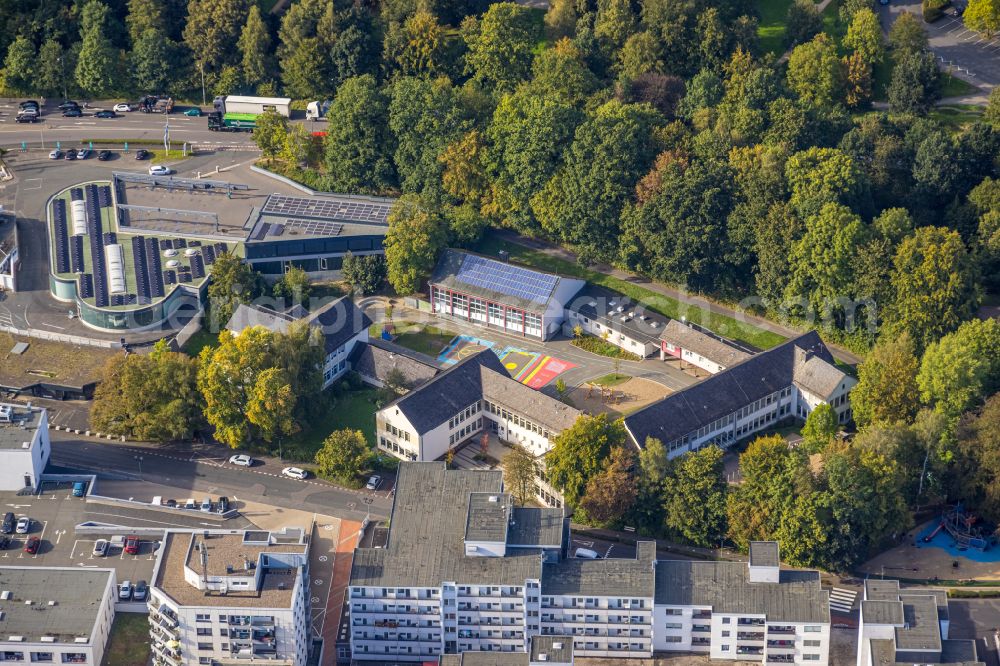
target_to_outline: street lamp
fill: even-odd
[[[204,63],[200,61],[199,66],[201,76],[201,80],[203,96],[203,106],[207,105],[205,88],[204,69]]]
[[[143,456],[139,455],[137,455],[133,457],[138,463],[139,473],[140,479],[142,476],[142,466]]]
[[[67,86],[66,84],[65,67],[64,58],[60,55],[59,60],[61,71],[61,79],[63,86],[64,100],[68,98]]]
[[[370,506],[373,504],[374,498],[370,497],[365,497],[363,500],[366,506],[366,523],[370,521]]]

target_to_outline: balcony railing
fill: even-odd
[[[758,641],[763,641],[765,636],[763,632],[744,632],[740,631],[737,635],[737,640]]]
[[[792,626],[779,626],[771,625],[767,628],[768,634],[788,634],[795,635],[795,628]]]
[[[763,627],[765,624],[765,620],[761,618],[739,618],[737,624],[740,626],[758,626]]]
[[[763,655],[763,647],[745,646],[738,646],[736,652],[737,654],[752,655]]]
[[[710,620],[713,614],[709,611],[696,611],[692,614],[692,618],[696,620]]]
[[[768,654],[766,660],[769,663],[794,663],[794,655],[780,654]]]
[[[699,633],[710,633],[711,629],[710,625],[692,625],[692,632]]]
[[[692,646],[711,646],[711,639],[709,638],[697,637],[693,637],[691,642]]]
[[[769,639],[767,642],[767,648],[795,648],[795,640],[782,640],[784,639],[773,640]]]

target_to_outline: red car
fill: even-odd
[[[135,555],[139,553],[140,547],[140,542],[139,537],[135,536],[128,536],[125,541],[124,549],[125,553]]]
[[[28,538],[25,544],[24,552],[34,555],[38,552],[40,545],[40,538],[36,536],[33,536]]]

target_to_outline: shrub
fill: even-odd
[[[944,9],[951,5],[951,0],[922,0],[922,14],[925,22],[930,23],[940,19],[944,14]]]
[[[594,336],[581,336],[573,339],[571,344],[589,352],[609,357],[632,361],[642,361],[641,357],[635,354],[622,349],[607,341]]]

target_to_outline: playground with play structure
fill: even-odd
[[[966,511],[960,503],[946,509],[939,521],[930,525],[917,537],[917,547],[930,546],[943,548],[954,555],[959,555],[973,559],[982,560],[977,554],[984,554],[991,550],[997,543],[994,526],[988,525],[974,514]],[[988,560],[1000,560],[1000,552],[990,553]]]

